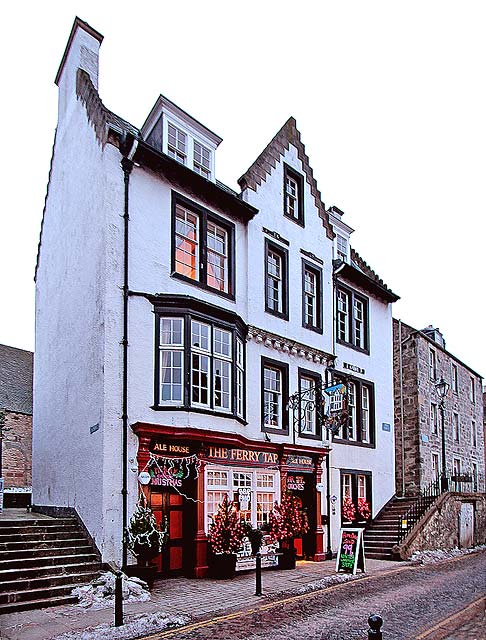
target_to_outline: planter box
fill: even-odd
[[[136,577],[144,581],[148,584],[149,589],[153,588],[154,583],[157,573],[157,567],[152,565],[145,566],[137,565],[127,565],[124,570],[124,573],[129,577]]]
[[[236,561],[237,557],[236,554],[215,554],[212,558],[210,566],[211,577],[218,579],[230,579],[234,578],[235,574]]]
[[[278,568],[287,570],[291,569],[295,569],[296,565],[296,554],[295,550],[293,546],[290,548],[283,548],[279,549],[279,553],[278,560]]]

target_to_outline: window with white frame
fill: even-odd
[[[470,384],[469,393],[470,401],[473,403],[475,403],[475,380],[471,375],[470,380]]]
[[[192,211],[180,205],[177,205],[175,216],[175,271],[180,274],[194,280],[199,280],[199,216]]]
[[[300,375],[299,380],[300,392],[305,394],[305,399],[302,403],[301,412],[300,430],[302,435],[316,435],[316,378]]]
[[[348,409],[349,413],[348,436],[348,440],[356,440],[357,435],[356,428],[356,385],[353,381],[348,384]]]
[[[214,514],[226,494],[231,501],[236,502],[240,510],[240,516],[255,527],[268,523],[269,515],[279,497],[279,485],[277,472],[266,470],[224,468],[213,468],[209,465],[206,469],[206,522],[208,527]],[[241,495],[240,488],[248,498],[244,503],[240,501]]]
[[[336,239],[337,257],[346,262],[348,254],[348,243],[347,239],[339,234],[336,235]]]
[[[222,292],[228,292],[228,234],[225,229],[208,220],[207,227],[207,285]]]
[[[284,311],[283,304],[283,290],[284,282],[283,284],[282,255],[275,250],[269,249],[267,255],[267,271],[266,296],[267,306],[270,311],[281,313]]]
[[[303,195],[304,181],[302,175],[291,169],[288,165],[284,164],[284,215],[301,225],[304,226]]]
[[[336,294],[337,302],[336,325],[336,332],[338,341],[358,350],[368,352],[369,347],[368,330],[369,322],[368,301],[365,297],[346,287],[339,285]]]
[[[173,197],[173,225],[174,229],[172,247],[172,275],[179,277],[187,278],[205,288],[227,295],[234,295],[234,269],[233,265],[234,239],[234,225],[211,212],[175,193]]]
[[[303,283],[302,284],[302,312],[303,316],[302,321],[304,327],[320,333],[322,333],[322,270],[303,259],[302,264]]]
[[[453,438],[455,442],[459,442],[460,440],[460,421],[459,414],[455,412],[453,412]]]
[[[194,150],[193,167],[196,172],[205,177],[209,179],[211,174],[211,151],[199,142],[194,141]]]
[[[357,475],[357,479],[358,499],[362,499],[366,500],[366,476],[362,475]]]
[[[168,130],[167,151],[168,155],[175,159],[182,164],[186,164],[187,158],[187,134],[171,123],[168,123]]]
[[[183,399],[184,347],[184,323],[183,318],[163,318],[160,324],[160,396],[162,401],[167,402],[181,403]]]
[[[451,364],[451,383],[452,391],[455,393],[459,392],[458,391],[458,368],[455,364]]]
[[[433,403],[431,403],[430,410],[430,422],[431,432],[436,435],[438,434],[438,409],[437,404]]]
[[[368,443],[370,439],[369,437],[370,431],[370,390],[366,385],[362,385],[361,388],[361,442]]]
[[[439,474],[439,454],[435,453],[431,453],[432,469],[432,477],[435,481],[438,478]]]
[[[347,474],[345,473],[343,474],[342,475],[342,492],[343,498],[346,497],[352,499],[352,478],[351,474]]]
[[[269,366],[264,366],[264,384],[263,388],[264,398],[264,425],[278,428],[282,428],[282,373],[279,369]]]
[[[429,378],[434,381],[437,379],[436,358],[436,354],[434,350],[429,348]]]
[[[244,365],[244,343],[237,328],[225,327],[209,320],[205,321],[194,315],[187,313],[182,317],[157,315],[158,328],[158,342],[156,346],[156,369],[157,373],[155,405],[173,404],[186,409],[192,407],[231,414],[243,419],[244,415],[245,374]]]
[[[236,344],[236,414],[242,418],[244,414],[244,349],[242,340],[237,337]]]

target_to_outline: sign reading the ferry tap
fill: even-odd
[[[278,465],[278,453],[248,449],[230,448],[226,447],[210,446],[208,449],[208,458],[220,461],[223,461],[239,463],[250,463],[266,465]]]

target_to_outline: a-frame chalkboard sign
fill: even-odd
[[[358,569],[364,573],[365,571],[365,558],[363,540],[364,529],[360,528],[342,528],[340,534],[340,540],[336,562],[336,572],[342,572],[355,574]]]

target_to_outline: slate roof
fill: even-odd
[[[0,409],[4,409],[9,411],[27,414],[32,414],[33,380],[33,354],[32,352],[0,344]]]

